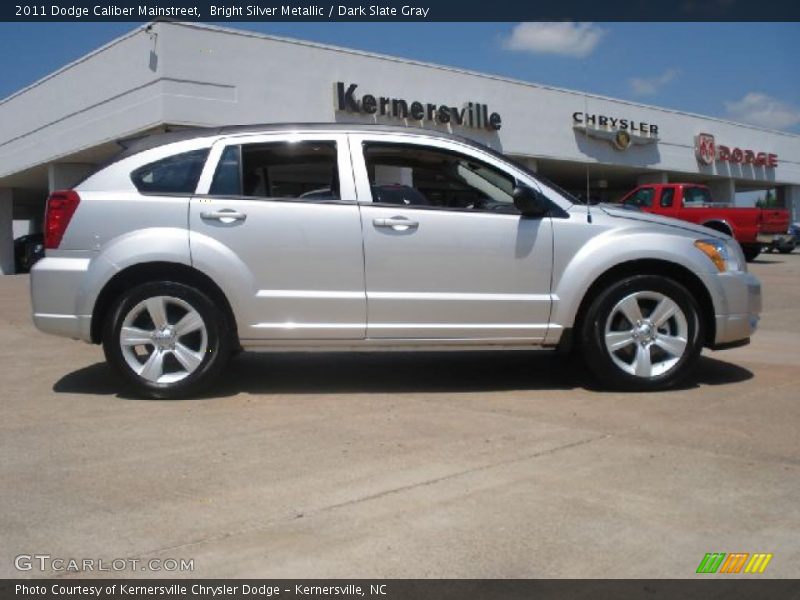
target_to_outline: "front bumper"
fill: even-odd
[[[730,272],[721,274],[717,277],[719,285],[718,289],[719,297],[714,302],[717,312],[715,316],[716,332],[712,348],[728,347],[745,344],[756,330],[762,308],[761,284],[757,277],[749,273]]]

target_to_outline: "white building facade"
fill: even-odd
[[[0,102],[0,272],[13,273],[13,237],[41,228],[47,192],[71,186],[119,150],[119,141],[158,131],[188,127],[287,122],[370,122],[430,128],[473,138],[523,162],[570,191],[601,200],[615,200],[641,182],[692,181],[708,184],[718,199],[733,201],[735,192],[772,189],[795,220],[800,220],[800,136],[656,107],[397,58],[204,25],[160,21],[135,30]]]

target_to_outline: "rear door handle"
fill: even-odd
[[[235,221],[244,221],[247,216],[246,214],[232,209],[221,209],[217,211],[205,212],[200,212],[200,217],[205,220],[217,220],[226,223],[231,223]]]
[[[417,221],[412,221],[403,217],[394,217],[392,218],[379,218],[373,219],[373,226],[378,227],[391,228],[398,231],[403,231],[416,228],[420,225]]]

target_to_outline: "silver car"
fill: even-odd
[[[218,376],[232,353],[240,350],[530,349],[579,350],[595,376],[613,388],[651,390],[673,386],[688,375],[704,346],[716,349],[747,343],[756,326],[761,306],[760,283],[748,272],[739,246],[726,235],[684,222],[602,206],[588,208],[523,167],[473,141],[423,130],[359,125],[290,125],[192,130],[144,138],[73,189],[53,193],[48,200],[45,237],[46,255],[32,270],[33,322],[43,331],[103,345],[107,361],[142,395],[166,398],[194,395]]]

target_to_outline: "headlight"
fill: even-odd
[[[742,253],[738,245],[734,240],[726,241],[714,239],[702,239],[694,242],[694,245],[710,259],[720,272],[731,271],[739,271],[743,270],[744,261]]]

